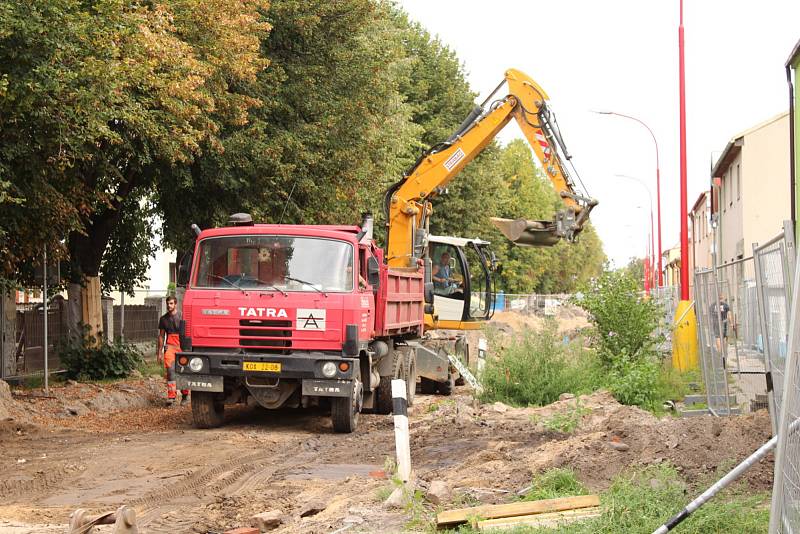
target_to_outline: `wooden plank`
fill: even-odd
[[[506,530],[523,526],[540,527],[555,527],[574,522],[599,517],[602,513],[600,507],[589,508],[538,514],[505,518],[493,519],[477,522],[477,528],[481,531]]]
[[[495,505],[487,505],[441,512],[437,516],[437,526],[446,527],[464,523],[473,518],[479,517],[485,519],[502,518],[561,511],[598,506],[600,503],[598,495],[588,495],[586,496],[579,496]]]

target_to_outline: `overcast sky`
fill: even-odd
[[[665,250],[679,241],[679,185],[678,0],[559,0],[553,1],[401,0],[399,6],[456,52],[463,64],[473,90],[483,97],[497,85],[507,67],[519,68],[538,82],[549,95],[572,159],[590,194],[601,202],[592,215],[609,258],[619,265],[644,254],[649,226],[649,203],[645,189],[630,180],[614,177],[619,174],[637,177],[648,183],[655,199],[655,147],[645,128],[627,119],[593,114],[590,110],[611,110],[637,117],[651,127],[658,141],[661,175],[663,246]],[[711,165],[732,136],[788,109],[789,99],[784,64],[800,36],[800,0],[685,0],[684,7],[687,113],[688,208],[708,185]],[[512,122],[499,137],[503,143],[523,135]]]

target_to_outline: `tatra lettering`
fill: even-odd
[[[265,308],[260,307],[256,308],[240,307],[238,309],[241,316],[252,317],[284,318],[288,318],[288,315],[285,309]]]

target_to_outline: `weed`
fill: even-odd
[[[573,470],[569,468],[553,468],[533,477],[530,489],[520,500],[530,501],[588,494],[588,490],[578,481]]]
[[[577,427],[584,416],[592,412],[590,409],[580,405],[580,402],[576,402],[575,405],[569,407],[567,411],[554,414],[553,416],[543,421],[543,426],[548,430],[566,433],[572,433]]]
[[[486,402],[500,401],[512,405],[544,405],[556,401],[560,394],[567,392],[577,394],[590,392],[602,385],[600,367],[594,353],[586,350],[578,343],[564,345],[552,325],[540,331],[527,333],[523,338],[512,341],[498,359],[488,360],[482,379],[484,390],[481,399]]]
[[[607,491],[601,494],[602,516],[584,521],[560,526],[555,529],[524,527],[511,531],[517,533],[599,534],[649,534],[682,509],[692,498],[691,493],[687,493],[687,487],[673,467],[663,464],[639,471],[618,476]],[[760,493],[726,490],[700,508],[681,524],[680,532],[686,534],[698,534],[732,532],[739,534],[753,534],[767,532],[769,520],[769,494],[765,492]],[[567,473],[550,474],[546,472],[542,477],[551,476],[550,480],[541,484],[547,490],[540,493],[543,497],[564,496],[580,490],[581,486]],[[457,532],[464,534],[476,532],[471,526],[462,526]]]

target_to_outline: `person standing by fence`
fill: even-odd
[[[167,312],[159,319],[159,333],[157,349],[157,357],[159,362],[163,362],[167,384],[167,404],[173,405],[177,397],[177,388],[174,369],[176,353],[180,350],[181,317],[177,309],[177,300],[175,296],[170,295],[166,297]],[[188,400],[189,390],[181,390],[182,398],[179,404],[184,405]]]
[[[722,344],[727,340],[728,334],[728,316],[730,309],[729,305],[727,304],[725,295],[720,295],[719,302],[718,304],[712,304],[710,312],[710,323],[716,339],[716,345],[718,352],[722,350]],[[720,334],[720,325],[723,331]]]

